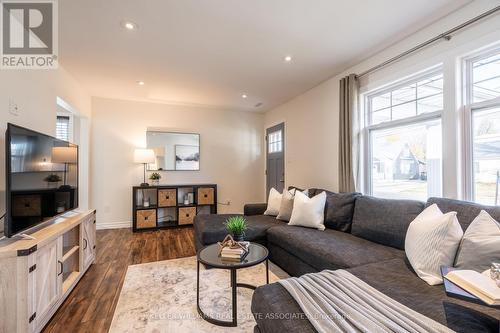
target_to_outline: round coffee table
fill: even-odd
[[[230,327],[237,327],[237,287],[242,287],[252,289],[256,289],[256,287],[252,285],[241,283],[237,283],[236,273],[238,269],[250,267],[257,265],[265,261],[266,265],[266,284],[269,284],[269,270],[268,257],[269,253],[266,247],[255,243],[250,243],[249,248],[249,252],[243,260],[238,262],[237,261],[233,262],[224,260],[219,255],[219,244],[208,245],[197,252],[197,310],[204,320],[216,325]],[[224,321],[213,318],[205,314],[201,309],[199,303],[199,299],[200,285],[199,281],[200,271],[200,263],[204,264],[205,266],[220,269],[230,269],[232,296],[232,321]]]

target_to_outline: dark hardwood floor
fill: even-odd
[[[97,231],[97,256],[95,261],[44,329],[44,332],[107,332],[109,328],[128,266],[130,265],[190,256],[195,255],[193,228],[179,228],[139,233],[132,233],[131,229],[124,229],[102,230]]]

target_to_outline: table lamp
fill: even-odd
[[[76,164],[78,158],[77,147],[68,146],[64,147],[53,147],[52,150],[51,163],[64,163],[64,185],[61,186],[60,189],[69,189],[72,187],[66,184],[67,174],[67,168],[68,164]]]
[[[137,148],[134,152],[134,162],[136,163],[140,163],[144,165],[144,180],[142,184],[139,186],[149,186],[149,185],[146,181],[146,167],[148,163],[154,163],[155,161],[155,155],[153,150],[151,149],[141,149]]]

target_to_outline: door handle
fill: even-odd
[[[59,276],[63,273],[63,264],[62,262],[58,260],[58,264],[60,265],[60,272],[56,275]]]
[[[281,182],[284,182],[283,178],[282,180],[278,180]]]
[[[83,250],[85,250],[86,249],[88,245],[88,242],[84,237],[83,241],[84,239],[84,245]]]

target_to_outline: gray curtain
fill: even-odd
[[[358,178],[359,164],[359,149],[358,120],[358,81],[355,74],[351,74],[345,77],[340,80],[340,98],[339,127],[339,192],[352,192],[356,191],[356,182]]]

